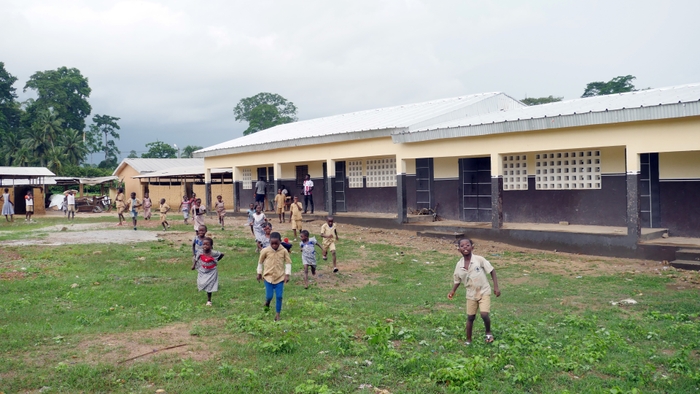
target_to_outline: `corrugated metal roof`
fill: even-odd
[[[54,176],[56,175],[45,167],[12,167],[2,166],[0,169],[0,178],[32,178],[41,177]]]
[[[488,113],[454,120],[421,128],[397,131],[392,137],[394,142],[403,143],[423,141],[427,140],[537,130],[650,120],[695,116],[700,115],[700,83],[647,90],[611,95],[591,97]]]
[[[203,164],[198,166],[178,167],[152,172],[145,174],[132,177],[135,178],[153,178],[160,177],[164,178],[177,177],[198,176],[202,176],[206,173]],[[231,173],[233,169],[219,168],[212,168],[210,173],[215,174]]]
[[[195,154],[200,157],[212,156],[295,146],[317,144],[387,136],[400,130],[427,126],[469,116],[476,116],[495,111],[507,110],[524,106],[520,102],[502,93],[492,92],[404,105],[368,110],[314,119],[281,125],[199,150]]]
[[[135,169],[140,174],[162,170],[164,170],[175,167],[182,167],[197,166],[204,167],[204,162],[202,158],[124,158],[112,175],[116,175],[124,166],[128,165]]]

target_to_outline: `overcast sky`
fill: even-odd
[[[189,144],[206,146],[239,137],[248,124],[236,122],[232,110],[240,99],[262,92],[275,92],[296,103],[300,120],[354,111],[497,90],[518,98],[554,95],[570,99],[580,97],[587,82],[608,80],[619,75],[635,74],[637,88],[668,86],[700,82],[700,33],[696,19],[700,12],[700,1],[465,1],[372,0],[334,1],[120,1],[0,0],[0,58],[9,72],[19,78],[17,85],[19,92],[32,73],[64,66],[78,68],[89,80],[93,113],[120,117],[122,156],[133,150],[144,152],[144,144],[158,139],[182,147]]]

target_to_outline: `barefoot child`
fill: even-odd
[[[253,216],[255,213],[255,204],[251,203],[247,212],[248,217],[248,221],[251,231],[251,232],[254,236],[255,234],[253,226],[254,219],[253,221]]]
[[[255,238],[256,240],[260,239],[265,236],[263,224],[267,223],[267,219],[265,215],[262,211],[262,207],[258,204],[255,208],[255,212],[252,218],[253,227]]]
[[[292,269],[290,256],[288,250],[281,246],[281,235],[277,232],[272,232],[270,239],[270,246],[262,250],[260,254],[257,270],[257,278],[258,282],[264,280],[266,295],[265,309],[268,310],[274,293],[276,297],[276,312],[275,321],[279,321],[282,305],[284,284],[289,282]]]
[[[116,197],[115,198],[115,202],[117,210],[119,222],[118,226],[122,226],[126,220],[124,216],[124,212],[126,211],[126,203],[123,188],[118,188]]]
[[[207,292],[207,301],[206,306],[212,306],[211,297],[213,292],[218,291],[218,273],[217,268],[218,262],[225,256],[222,253],[212,250],[214,243],[212,239],[208,237],[204,237],[202,243],[202,250],[196,255],[192,270],[197,270],[198,272],[197,282],[198,290]]]
[[[186,197],[188,196],[184,195],[179,207],[180,210],[182,211],[184,220],[184,224],[187,225],[188,223],[189,214],[190,206],[190,200]]]
[[[193,263],[195,262],[198,253],[201,253],[204,239],[205,239],[207,231],[207,226],[200,226],[194,238],[192,243]]]
[[[3,204],[2,209],[2,213],[5,217],[7,222],[12,222],[14,221],[13,217],[14,213],[14,204],[10,199],[9,188],[4,188],[4,192],[2,195]]]
[[[282,193],[282,189],[278,189],[278,192],[274,200],[275,204],[275,208],[279,218],[279,223],[284,223],[285,221],[285,213],[284,211],[286,195]]]
[[[27,191],[25,198],[25,204],[26,208],[25,221],[32,222],[32,216],[34,212],[34,204],[33,195],[31,191]]]
[[[205,219],[206,213],[206,207],[202,205],[202,202],[200,198],[197,198],[194,205],[193,210],[193,214],[194,230],[196,234],[198,230],[201,226],[204,226]]]
[[[292,228],[294,232],[294,241],[296,241],[297,235],[297,230],[302,231],[302,205],[297,196],[295,196],[292,203],[290,207],[290,221],[292,224]]]
[[[135,192],[131,192],[130,198],[127,202],[132,219],[133,227],[134,230],[137,230],[137,226],[138,208],[142,205],[141,201],[137,198],[136,199],[136,194]]]
[[[476,312],[478,307],[485,326],[485,340],[488,344],[494,341],[490,325],[490,296],[491,288],[485,273],[490,273],[494,284],[494,293],[498,298],[501,293],[499,288],[496,274],[494,269],[490,263],[484,257],[473,254],[473,244],[471,240],[465,238],[458,241],[458,249],[463,257],[458,261],[453,275],[454,283],[452,290],[448,294],[448,299],[452,299],[460,284],[464,284],[466,288],[467,305],[466,344],[469,345],[472,341],[472,335],[473,323],[476,317]]]
[[[142,203],[144,210],[144,220],[150,220],[152,213],[151,214],[152,203],[151,199],[149,197],[149,193],[145,192],[147,193],[144,193],[144,197]]]
[[[305,289],[308,289],[308,273],[310,267],[312,275],[315,277],[316,269],[316,262],[315,247],[320,247],[317,242],[315,238],[309,238],[309,232],[306,230],[302,230],[300,233],[300,247],[302,255],[302,260],[304,268],[304,281]]]
[[[321,237],[323,238],[322,249],[322,254],[323,260],[327,260],[327,255],[330,250],[333,258],[333,272],[336,273],[338,272],[336,255],[336,250],[335,241],[339,239],[337,232],[337,226],[334,226],[334,217],[329,216],[326,223],[322,225],[321,230]]]
[[[215,204],[215,209],[217,213],[219,221],[220,226],[221,224],[221,229],[224,230],[224,218],[226,214],[225,207],[225,205],[220,194],[217,197],[217,201]]]
[[[159,207],[160,215],[160,220],[164,230],[167,230],[170,226],[168,222],[167,221],[167,214],[170,209],[170,206],[166,203],[166,199],[162,198],[160,201],[160,209]]]

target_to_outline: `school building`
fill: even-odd
[[[687,85],[565,101],[529,107],[503,93],[486,93],[351,113],[282,125],[205,148],[194,154],[204,159],[205,185],[211,182],[214,169],[231,170],[236,208],[251,201],[254,182],[260,177],[276,184],[271,193],[282,183],[295,195],[299,195],[304,174],[310,174],[315,184],[314,195],[315,209],[330,212],[396,213],[397,222],[406,223],[410,209],[437,207],[440,217],[460,221],[482,235],[554,242],[634,249],[646,234],[667,234],[678,237],[700,237],[700,129],[700,84]],[[611,227],[625,233],[603,236],[523,230],[519,223],[562,224]]]
[[[124,191],[127,197],[134,191],[140,199],[147,192],[154,203],[157,207],[160,199],[165,198],[168,204],[175,209],[180,203],[184,195],[190,196],[194,193],[204,199],[205,194],[204,169],[204,160],[200,158],[181,158],[177,159],[163,158],[127,158],[122,161],[113,173],[124,186]],[[215,195],[221,195],[228,209],[233,209],[233,184],[230,170],[222,169],[216,169],[211,172],[212,178],[209,190]],[[111,196],[113,200],[115,196]]]
[[[0,187],[3,193],[7,187],[10,199],[14,204],[14,211],[16,215],[22,215],[26,213],[26,208],[25,197],[28,191],[32,191],[34,203],[34,214],[44,214],[46,210],[46,185],[52,183],[55,174],[45,167],[3,167],[0,167]]]

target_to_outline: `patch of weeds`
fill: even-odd
[[[477,389],[481,378],[486,370],[489,366],[488,360],[482,356],[477,355],[470,358],[459,357],[453,358],[444,358],[442,362],[446,365],[430,373],[430,378],[438,384],[442,384],[447,386],[473,390]]]
[[[295,387],[294,392],[296,394],[331,394],[340,393],[340,391],[334,391],[329,388],[326,384],[318,384],[313,380],[307,380],[306,382],[299,385]]]
[[[256,349],[260,351],[274,354],[291,353],[300,346],[300,339],[299,335],[291,332],[284,332],[281,336],[277,335],[269,339],[266,339],[261,342],[258,342],[253,345]]]

